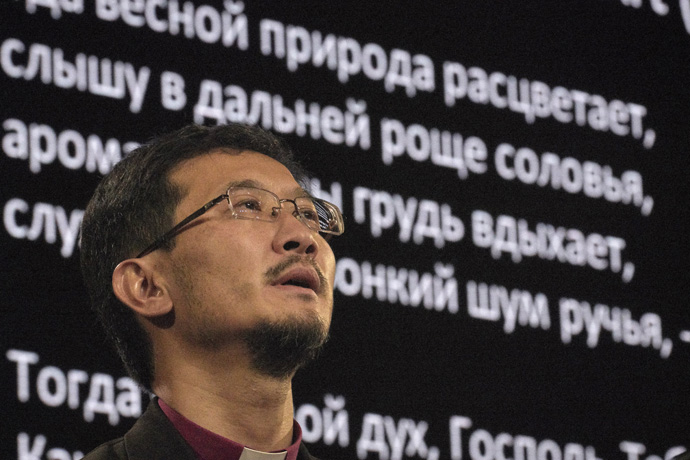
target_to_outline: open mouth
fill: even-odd
[[[315,292],[319,292],[320,284],[320,280],[314,269],[307,267],[298,266],[300,267],[293,267],[278,277],[271,285],[294,286],[311,290]]]
[[[308,282],[308,281],[296,279],[291,279],[284,283],[281,284],[284,285],[289,285],[301,287],[308,288],[312,289]]]

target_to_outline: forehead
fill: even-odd
[[[253,181],[257,186],[271,191],[282,197],[293,196],[303,191],[287,168],[279,162],[263,154],[252,151],[222,151],[218,150],[184,161],[175,168],[170,175],[171,182],[183,188],[186,196],[183,202],[188,198],[192,200],[200,199],[205,200],[211,199],[224,192],[231,183]]]

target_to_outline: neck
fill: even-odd
[[[172,363],[156,361],[156,377],[153,387],[154,393],[162,399],[171,407],[193,422],[215,433],[256,450],[268,452],[287,448],[292,442],[293,410],[291,379],[277,379],[261,375],[254,371],[233,352],[227,352],[225,357],[216,356],[208,362],[198,359]]]

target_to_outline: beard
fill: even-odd
[[[251,356],[251,364],[255,371],[267,376],[277,379],[291,378],[297,370],[315,359],[319,354],[328,338],[328,332],[326,327],[318,317],[314,315],[307,318],[298,319],[294,318],[279,322],[273,322],[263,321],[243,333],[243,340]]]

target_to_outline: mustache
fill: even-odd
[[[314,269],[320,281],[320,290],[325,289],[328,285],[328,281],[327,279],[318,265],[312,258],[292,254],[282,261],[269,269],[264,274],[264,279],[269,284],[272,282],[286,270],[294,265],[308,265]]]

